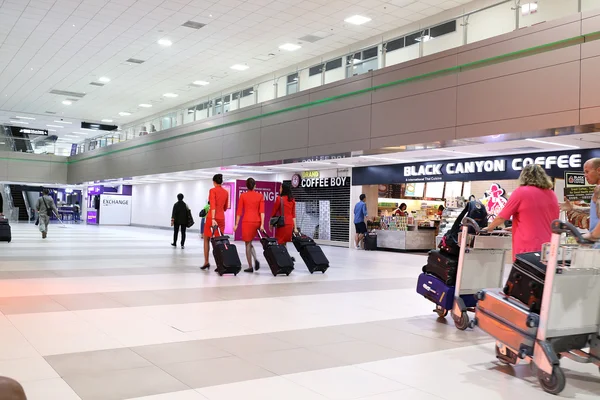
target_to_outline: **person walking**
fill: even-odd
[[[222,233],[225,231],[225,212],[228,206],[229,194],[222,186],[223,180],[223,174],[217,174],[213,176],[213,187],[209,192],[209,197],[210,209],[206,219],[204,234],[204,264],[201,268],[202,270],[206,270],[210,268],[209,258],[210,244],[210,239],[213,234],[213,227],[218,227]]]
[[[280,189],[280,195],[276,201],[274,207],[274,216],[284,216],[284,226],[280,227],[276,227],[275,236],[279,245],[286,245],[287,243],[292,241],[292,236],[294,232],[297,232],[296,215],[296,204],[291,191],[291,184],[288,182],[283,182]]]
[[[361,244],[367,231],[367,227],[364,219],[368,216],[366,202],[366,194],[361,194],[359,198],[359,202],[355,205],[354,210],[354,221],[356,234],[355,235],[355,243],[356,249],[361,249]]]
[[[188,215],[190,211],[188,205],[183,201],[184,195],[180,193],[177,196],[178,201],[174,204],[172,212],[171,225],[174,229],[173,243],[172,241],[171,245],[175,248],[177,246],[178,234],[181,230],[181,248],[184,249],[185,247],[186,235],[186,231],[188,220]]]
[[[39,229],[42,235],[43,240],[47,237],[48,230],[48,226],[50,221],[50,213],[54,212],[58,216],[58,211],[53,199],[49,195],[49,190],[45,188],[42,191],[42,195],[37,201],[36,206],[36,210],[38,213],[38,221]]]
[[[256,236],[257,230],[264,231],[264,216],[265,209],[264,196],[254,190],[257,182],[252,178],[247,178],[246,185],[248,191],[240,195],[238,203],[236,220],[234,230],[235,233],[238,228],[240,220],[242,220],[242,239],[245,243],[246,257],[248,262],[249,268],[245,269],[244,272],[252,273],[259,270],[260,264],[257,258],[255,250],[252,242]],[[254,258],[254,269],[252,262]]]
[[[519,186],[511,195],[506,205],[497,217],[483,230],[492,231],[512,217],[513,224],[512,235],[513,261],[516,255],[529,252],[541,251],[543,244],[549,242],[552,234],[551,223],[559,217],[559,209],[558,200],[553,190],[553,183],[544,170],[540,165],[531,164],[524,167],[519,178]]]

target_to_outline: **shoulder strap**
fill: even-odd
[[[283,196],[280,196],[280,202],[281,208],[280,206],[281,211],[280,209],[281,214],[279,215],[284,216],[284,203]]]

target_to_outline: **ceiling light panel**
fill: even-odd
[[[242,71],[249,69],[249,66],[241,64],[236,64],[229,67],[233,70]]]
[[[147,108],[151,108],[152,106],[151,104],[147,104],[143,103],[138,105],[140,106],[138,107]]]
[[[301,46],[296,44],[290,43],[286,43],[280,46],[279,45],[279,49],[292,52],[293,51],[295,51],[301,48]]]
[[[197,80],[199,81],[194,81],[193,84],[197,86],[204,86],[209,85],[209,82],[201,80]]]
[[[132,114],[128,112],[119,112],[119,115],[122,116],[129,116]]]
[[[366,23],[371,21],[371,18],[359,15],[356,15],[349,17],[344,20],[346,22],[355,25],[362,25]]]
[[[167,39],[160,39],[158,42],[158,44],[164,47],[170,47],[172,45],[172,41],[171,41]]]
[[[110,78],[106,77],[103,76],[98,79],[99,82],[106,83],[110,82],[111,80]]]
[[[101,122],[110,123],[114,122],[113,121],[112,119],[102,119]]]
[[[178,97],[178,94],[172,93],[166,93],[162,96],[169,98],[174,98]]]

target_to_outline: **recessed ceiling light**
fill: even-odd
[[[102,120],[101,121],[101,122],[110,123],[111,123],[114,121],[110,119],[104,119]]]
[[[204,86],[209,85],[209,82],[200,80],[196,81],[194,81],[193,84],[197,86]]]
[[[172,93],[166,93],[162,96],[169,98],[173,98],[178,97],[178,94]]]
[[[26,125],[30,123],[16,120],[10,120],[11,123],[21,124]]]
[[[46,125],[47,127],[54,128],[64,128],[64,126],[56,125]],[[58,121],[53,121],[56,122]]]
[[[172,45],[172,42],[170,40],[166,39],[160,39],[158,42],[159,45],[163,46],[168,47]]]
[[[361,25],[371,21],[371,18],[359,15],[355,15],[345,19],[344,21],[351,24],[357,25]]]
[[[243,71],[249,69],[249,66],[241,64],[236,64],[230,67],[230,68],[234,70]]]
[[[83,132],[72,132],[73,134],[82,135],[87,135],[87,133]]]
[[[107,83],[111,81],[111,79],[107,77],[101,77],[97,80],[100,82]]]
[[[301,46],[296,44],[290,43],[286,43],[280,46],[279,45],[279,49],[289,51],[295,51],[301,48]]]
[[[150,104],[139,104],[139,107],[146,108],[150,108],[153,106]]]
[[[62,101],[62,104],[65,105],[71,105],[72,103],[73,102],[69,100],[66,100]]]
[[[127,112],[119,112],[119,115],[124,116],[128,116],[132,114],[128,112]]]
[[[19,116],[14,117],[17,119],[31,120],[35,120],[35,118],[27,117]]]
[[[72,122],[62,121],[55,120],[54,122],[56,123],[67,124],[72,124]],[[48,126],[50,126],[49,124]]]

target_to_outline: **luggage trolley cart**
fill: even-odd
[[[463,219],[461,235],[459,239],[460,247],[456,280],[454,291],[454,300],[451,314],[457,329],[462,330],[473,328],[474,324],[469,318],[468,312],[474,312],[477,300],[475,295],[482,289],[490,287],[501,287],[505,264],[506,252],[512,248],[511,237],[507,231],[489,232],[482,231],[476,221],[468,217]],[[475,234],[469,234],[469,227],[474,228]]]
[[[547,264],[544,286],[539,315],[529,311],[528,307],[498,290],[482,290],[478,295],[475,324],[496,339],[496,354],[498,359],[505,364],[517,364],[520,359],[532,361],[532,367],[537,367],[538,380],[544,391],[553,394],[559,394],[565,388],[566,378],[560,366],[560,360],[562,356],[584,363],[592,363],[600,367],[600,249],[593,249],[573,225],[557,220],[552,223],[553,232]],[[568,261],[568,250],[572,245],[560,246],[560,236],[564,233],[572,233],[576,238],[579,246],[572,251],[572,258]],[[590,348],[588,352],[582,351],[586,348]]]

